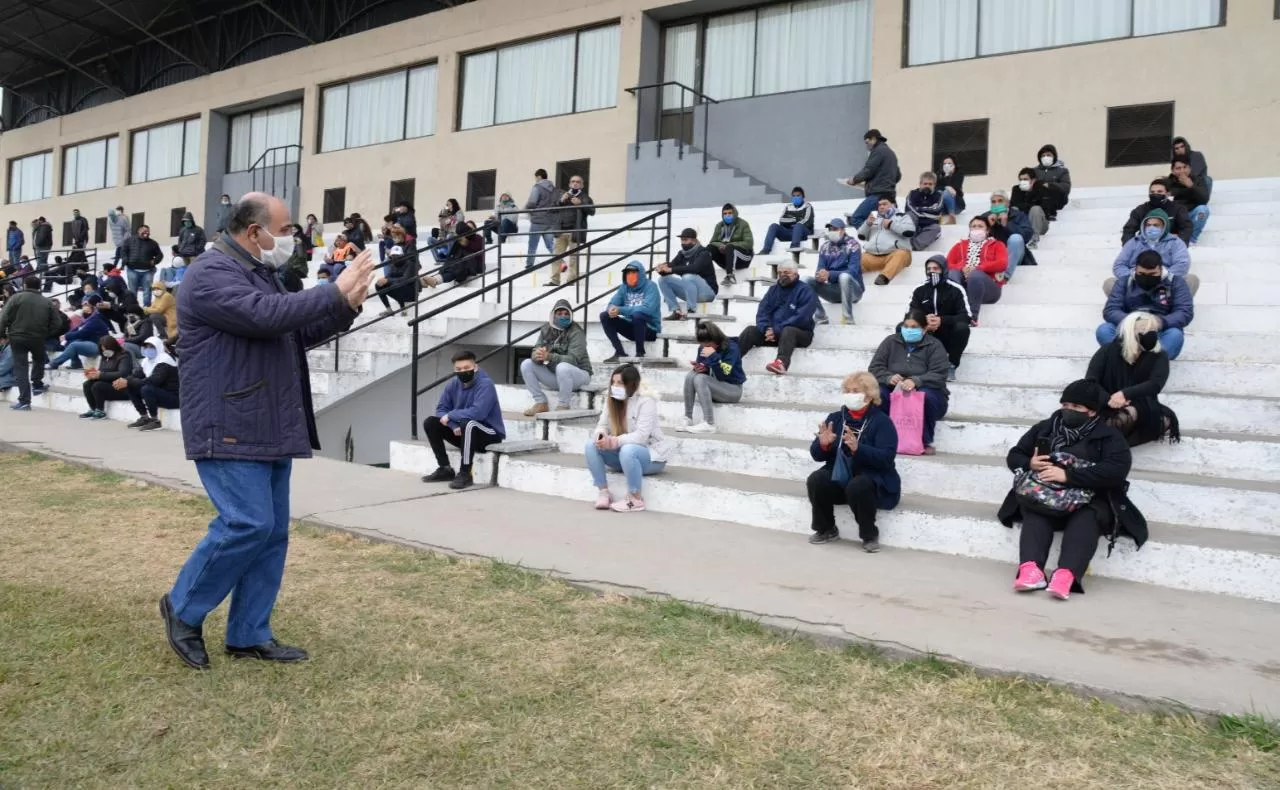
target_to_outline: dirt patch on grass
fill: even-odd
[[[97,788],[192,786],[472,788],[755,787],[911,789],[1047,786],[1078,788],[1213,788],[1223,790],[1280,787],[1280,759],[1268,752],[1266,738],[1234,738],[1189,717],[1132,713],[1052,687],[979,675],[939,661],[891,662],[861,649],[829,650],[681,603],[592,596],[501,564],[464,561],[304,528],[294,531],[286,578],[274,621],[278,636],[311,649],[314,661],[288,668],[230,661],[215,651],[213,672],[195,673],[181,666],[165,645],[155,605],[212,515],[206,500],[31,455],[0,454],[0,478],[8,481],[0,535],[0,787]],[[225,620],[221,610],[205,625],[210,648],[218,647]]]

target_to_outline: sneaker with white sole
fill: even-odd
[[[702,422],[688,426],[685,430],[686,432],[696,434],[713,434],[717,432],[717,429],[715,425],[710,423]]]
[[[1014,589],[1019,592],[1036,591],[1044,589],[1048,584],[1042,570],[1032,561],[1021,563],[1014,585]]]
[[[1069,570],[1062,568],[1058,568],[1054,572],[1048,585],[1048,590],[1051,596],[1060,600],[1068,600],[1074,583],[1074,574]]]
[[[611,511],[622,513],[645,511],[645,502],[640,498],[629,494],[626,498],[612,503],[610,506]]]
[[[600,510],[608,510],[613,502],[611,494],[608,490],[600,490],[598,493],[595,504],[595,509]]]

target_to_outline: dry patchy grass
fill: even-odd
[[[295,532],[275,629],[313,651],[312,663],[283,667],[215,658],[214,672],[196,673],[181,667],[164,642],[155,604],[211,516],[207,501],[35,456],[0,454],[0,478],[8,481],[0,531],[0,788],[141,788],[179,786],[482,788],[873,788],[877,790],[1011,787],[1248,789],[1280,786],[1280,760],[1255,738],[1229,738],[1190,718],[1130,713],[1047,686],[985,677],[939,661],[892,662],[863,649],[835,651],[768,633],[753,623],[673,602],[595,597],[501,564],[467,562],[303,528]],[[211,646],[217,646],[224,624],[220,612],[205,627]]]

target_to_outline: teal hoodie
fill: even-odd
[[[611,299],[609,305],[618,307],[621,316],[630,319],[635,312],[646,316],[647,327],[656,333],[661,333],[661,300],[658,286],[646,276],[643,265],[638,261],[631,261],[623,268],[623,281]],[[635,287],[628,286],[625,281],[627,272],[635,270],[639,275],[639,279]]]

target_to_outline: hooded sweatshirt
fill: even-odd
[[[1138,234],[1147,215],[1155,209],[1163,210],[1169,215],[1172,225],[1170,232],[1182,239],[1184,243],[1189,243],[1193,227],[1186,207],[1178,203],[1171,198],[1167,197],[1159,201],[1149,200],[1139,205],[1132,210],[1128,220],[1122,228],[1122,245],[1127,242]]]
[[[177,255],[184,257],[195,257],[204,252],[206,245],[206,237],[203,229],[194,223],[194,217],[190,212],[186,212],[183,217],[183,225],[177,236]]]
[[[132,373],[132,377],[139,380],[143,383],[171,393],[175,395],[179,394],[179,383],[178,362],[166,351],[163,340],[153,335],[145,341],[143,345],[156,350],[156,358],[148,359],[144,356],[140,364]]]
[[[716,224],[710,238],[710,243],[726,243],[731,246],[739,249],[748,254],[752,254],[754,247],[752,231],[748,222],[730,205],[728,208],[733,208],[735,218],[733,223],[727,224],[722,220]]]
[[[885,228],[883,224],[884,216],[869,217],[857,231],[858,238],[864,240],[863,251],[875,255],[885,255],[897,249],[912,251],[909,238],[915,234],[915,224],[909,213],[893,209],[889,228]]]
[[[569,310],[572,318],[572,307],[566,299],[559,299],[553,306],[547,326],[542,329],[535,346],[547,348],[549,353],[545,365],[552,371],[561,361],[588,373],[593,373],[588,353],[585,330],[575,322],[571,322],[567,329],[561,329],[555,325],[555,313],[559,310]]]
[[[1113,276],[1120,280],[1127,278],[1134,272],[1138,255],[1147,250],[1154,250],[1160,254],[1163,264],[1169,272],[1179,277],[1184,277],[1189,273],[1190,261],[1187,246],[1180,238],[1169,233],[1170,216],[1161,209],[1154,209],[1147,214],[1143,222],[1144,227],[1147,219],[1160,219],[1164,224],[1164,230],[1159,240],[1154,243],[1148,241],[1140,228],[1136,236],[1125,243],[1113,265]]]
[[[744,383],[746,379],[745,372],[742,366],[738,342],[736,339],[726,339],[723,347],[707,356],[700,345],[695,361],[706,367],[709,375],[718,380],[726,383],[740,385]]]
[[[96,343],[101,337],[110,334],[110,325],[98,310],[94,310],[90,316],[86,318],[78,328],[67,333],[64,338],[68,343],[79,340],[88,340]]]
[[[527,210],[556,208],[560,194],[550,180],[544,178],[534,183],[528,199],[524,207]],[[547,231],[553,229],[558,223],[558,211],[530,211],[530,230],[537,231]]]
[[[661,300],[659,288],[655,283],[648,279],[640,262],[632,261],[625,266],[623,272],[623,284],[619,286],[608,305],[618,307],[620,316],[628,320],[636,313],[644,314],[648,328],[656,334],[661,332]],[[626,282],[627,273],[633,271],[638,272],[639,278],[635,286],[629,286]]]
[[[505,427],[494,383],[483,370],[477,369],[473,380],[469,386],[464,384],[455,376],[446,384],[438,402],[435,412],[437,417],[448,416],[450,426],[459,427],[468,420],[474,420],[495,431],[500,439],[505,439]]]
[[[943,318],[956,318],[968,324],[972,315],[969,305],[965,288],[946,276],[947,260],[943,255],[932,255],[928,261],[937,263],[943,267],[939,283],[935,285],[930,282],[926,271],[926,281],[913,291],[909,309],[922,311],[929,315],[937,315]]]
[[[866,196],[879,195],[896,195],[896,186],[902,177],[896,154],[887,144],[887,138],[881,137],[870,150],[863,166],[852,179],[863,183]]]
[[[1171,145],[1182,143],[1186,146],[1190,162],[1192,179],[1198,182],[1204,180],[1206,192],[1206,203],[1211,195],[1212,186],[1208,182],[1209,175],[1207,171],[1207,163],[1203,153],[1193,149],[1187,138],[1179,136],[1172,139]]]
[[[177,302],[172,293],[161,283],[155,283],[152,288],[154,295],[152,305],[142,308],[147,315],[162,315],[165,321],[167,337],[172,341],[176,341],[178,334]]]
[[[1056,185],[1064,194],[1069,195],[1072,186],[1069,171],[1064,162],[1059,159],[1056,147],[1052,145],[1044,145],[1037,154],[1037,162],[1034,168],[1037,182],[1043,183],[1047,185]],[[1045,153],[1051,154],[1054,158],[1054,163],[1046,167],[1038,159]]]

